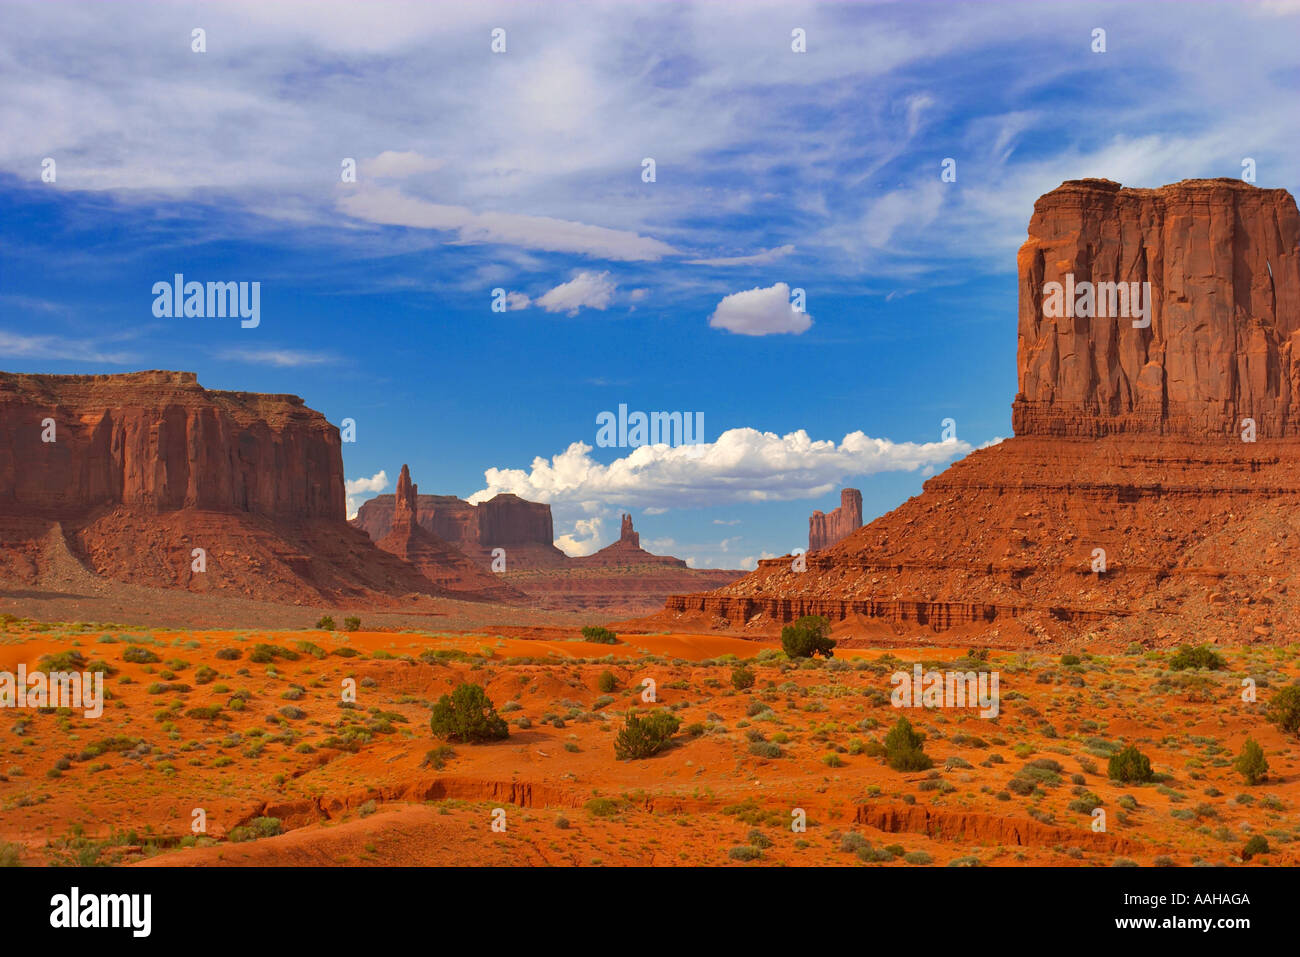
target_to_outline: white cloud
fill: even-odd
[[[768,288],[757,288],[728,295],[718,305],[709,320],[709,326],[724,329],[737,334],[756,336],[787,333],[799,335],[812,326],[812,317],[805,312],[797,312],[790,303],[790,288],[785,282],[779,282]]]
[[[603,521],[600,517],[579,520],[574,523],[574,532],[556,538],[554,544],[567,555],[571,557],[591,555],[601,547],[600,535]]]
[[[295,368],[331,364],[338,361],[337,357],[322,353],[315,353],[298,350],[266,348],[268,349],[229,349],[218,352],[216,357],[223,360],[244,362],[269,365],[281,368]]]
[[[36,359],[99,362],[110,364],[125,364],[135,360],[127,353],[106,352],[89,339],[81,340],[57,336],[27,335],[10,333],[0,330],[0,355]]]
[[[565,312],[570,316],[575,315],[582,307],[603,310],[612,302],[617,284],[610,279],[608,271],[599,273],[583,271],[571,280],[552,289],[537,299],[535,304],[549,312]]]
[[[965,441],[920,444],[871,438],[856,430],[841,441],[812,440],[803,429],[783,436],[741,427],[723,432],[714,443],[680,446],[642,446],[606,465],[591,457],[592,447],[578,441],[550,459],[536,457],[529,470],[492,468],[485,471],[486,487],[470,497],[471,502],[481,502],[506,491],[528,500],[580,508],[588,512],[617,505],[643,508],[707,507],[726,504],[815,498],[841,486],[846,478],[890,471],[911,471],[948,462],[973,450]]]
[[[518,311],[528,308],[531,303],[531,299],[525,294],[520,292],[512,291],[507,293],[505,298],[507,311]]]
[[[397,151],[387,150],[372,159],[363,161],[360,169],[361,179],[376,178],[399,179],[441,169],[446,164],[443,160],[423,155],[416,151]]]
[[[364,478],[345,480],[345,489],[347,497],[347,518],[355,518],[363,497],[367,493],[375,494],[382,493],[387,487],[389,483],[386,471],[382,470],[369,478]]]
[[[710,258],[687,260],[687,264],[714,266],[764,265],[777,261],[794,252],[795,248],[791,243],[746,256]]]
[[[463,206],[438,204],[407,195],[394,188],[370,187],[346,194],[339,199],[338,206],[347,215],[370,223],[455,232],[461,244],[495,243],[547,251],[572,253],[619,261],[655,261],[678,252],[672,246],[637,233],[548,217],[498,212],[475,212]]]

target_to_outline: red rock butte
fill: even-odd
[[[862,526],[863,522],[862,499],[861,493],[858,489],[846,488],[841,491],[841,505],[828,514],[815,510],[809,521],[809,552],[825,549],[837,543]]]
[[[796,572],[789,558],[762,561],[755,572],[714,592],[671,596],[661,617],[680,624],[768,635],[801,614],[826,614],[846,637],[960,630],[949,637],[1005,645],[1039,641],[1144,642],[1296,640],[1300,632],[1300,322],[1300,216],[1291,194],[1229,179],[1189,180],[1155,189],[1130,189],[1096,179],[1067,182],[1037,200],[1019,255],[1018,388],[1012,405],[1014,437],[972,453],[924,484],[922,493],[806,560],[807,571]],[[1045,287],[1052,283],[1150,283],[1150,323],[1125,316],[1045,315]]]
[[[346,523],[343,467],[339,431],[298,397],[203,389],[192,372],[154,371],[114,375],[72,376],[0,373],[0,578],[36,584],[89,574],[124,582],[286,602],[331,598],[372,598],[434,591],[416,568],[375,548],[366,536]],[[194,549],[203,549],[203,567],[197,570]]]

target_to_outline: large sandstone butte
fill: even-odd
[[[789,559],[765,560],[753,574],[711,593],[671,596],[661,620],[768,635],[801,614],[826,614],[844,637],[903,635],[957,629],[945,637],[1000,644],[1058,640],[1069,643],[1290,640],[1300,639],[1300,341],[1300,216],[1289,192],[1220,179],[1185,181],[1155,189],[1125,189],[1107,180],[1070,181],[1038,199],[1019,258],[1018,379],[1011,439],[971,454],[924,484],[924,492],[808,560],[806,572],[795,572]],[[1148,327],[1137,318],[1046,317],[1042,306],[1046,282],[1150,282],[1152,309]]]
[[[837,543],[862,526],[863,522],[862,497],[860,490],[849,488],[841,489],[841,505],[827,514],[819,510],[814,511],[809,521],[809,552],[825,549]]]
[[[509,568],[516,569],[559,566],[565,562],[565,554],[553,545],[553,523],[550,506],[546,504],[529,502],[513,494],[503,492],[480,504],[474,504],[451,495],[416,495],[416,519],[421,527],[459,550],[485,567],[490,567],[493,549],[506,548]],[[352,523],[377,541],[387,535],[392,526],[396,500],[393,494],[382,494],[362,503]]]
[[[338,430],[296,396],[205,390],[189,372],[148,371],[115,375],[39,375],[0,373],[0,579],[48,586],[52,575],[63,582],[91,574],[119,581],[284,602],[312,602],[320,598],[365,599],[436,591],[414,567],[380,550],[345,521],[345,492]]]
[[[392,525],[389,533],[377,542],[377,548],[397,556],[418,569],[440,592],[466,599],[523,602],[528,597],[503,583],[499,576],[485,570],[455,547],[422,526],[417,519],[418,487],[412,483],[408,466],[403,464],[395,496]]]

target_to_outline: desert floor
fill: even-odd
[[[991,651],[986,664],[964,660],[969,648],[842,648],[832,661],[789,662],[776,642],[684,634],[622,635],[614,646],[581,641],[572,625],[455,633],[401,631],[146,630],[12,620],[0,624],[0,670],[57,668],[46,656],[72,652],[110,667],[104,714],[90,720],[77,711],[14,709],[0,715],[0,860],[21,864],[286,865],[376,864],[581,865],[1005,865],[1238,864],[1248,838],[1263,835],[1272,849],[1248,865],[1295,865],[1300,831],[1296,744],[1265,719],[1264,706],[1275,689],[1300,678],[1297,648],[1258,645],[1224,649],[1227,671],[1170,671],[1167,650],[1081,657],[1076,665],[1052,653]],[[958,665],[994,669],[1000,674],[1001,714],[986,720],[973,709],[894,709],[889,675],[917,661],[943,670]],[[432,702],[464,680],[482,684],[511,729],[508,740],[438,750],[428,725]],[[671,709],[682,723],[668,750],[645,760],[616,761],[612,744],[626,710]],[[897,773],[871,752],[901,713],[925,734],[933,771]],[[1151,758],[1158,781],[1129,787],[1106,779],[1107,758],[1122,744],[1134,743]],[[1267,782],[1247,787],[1231,765],[1248,733],[1263,745],[1271,770]],[[748,659],[757,681],[744,691],[731,684],[736,659]],[[1242,701],[1242,680],[1249,675],[1258,685],[1258,702]],[[640,700],[646,677],[656,683],[656,703]],[[1095,806],[1106,811],[1105,832],[1090,827]],[[806,813],[806,832],[791,830],[796,808]],[[191,832],[196,808],[204,812],[205,834]],[[355,681],[355,703],[344,701],[345,678]],[[504,831],[492,830],[495,809],[504,812]],[[612,674],[614,690],[601,692],[602,674]]]

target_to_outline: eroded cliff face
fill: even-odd
[[[155,511],[195,508],[285,518],[344,520],[345,498],[339,431],[295,396],[213,391],[199,386],[194,373],[151,371],[119,375],[63,376],[0,373],[0,505],[58,516],[114,505],[138,506]]]
[[[945,639],[1011,646],[1048,642],[1069,645],[1300,640],[1300,416],[1295,349],[1300,320],[1297,208],[1290,194],[1229,180],[1188,181],[1152,190],[1127,190],[1102,179],[1067,183],[1038,200],[1019,258],[1019,392],[1012,407],[1016,437],[969,455],[925,483],[923,492],[832,546],[807,556],[803,572],[788,558],[760,561],[757,571],[715,592],[671,596],[661,617],[676,627],[709,627],[768,636],[802,614],[827,615],[842,639],[946,632]],[[1097,316],[1095,308],[1045,316],[1044,289],[1086,282],[1151,283],[1150,325],[1141,314]],[[1256,420],[1255,441],[1243,441],[1244,418]]]
[[[1300,434],[1300,367],[1297,345],[1300,334],[1300,222],[1295,201],[1284,189],[1259,189],[1236,179],[1189,180],[1155,189],[1125,189],[1108,180],[1073,180],[1038,199],[1019,255],[1019,391],[1012,408],[1016,435],[1042,434],[1088,436],[1133,432],[1218,437],[1240,433],[1242,418],[1254,418],[1260,437],[1289,437]],[[1150,295],[1148,316],[1121,301],[1119,283],[1141,295],[1145,282]],[[1063,311],[1045,300],[1044,287],[1051,282],[1079,293],[1063,297]]]

